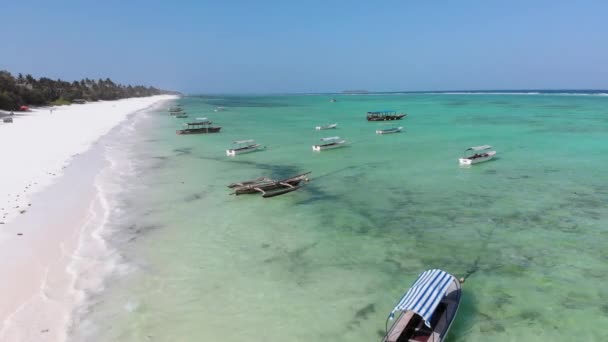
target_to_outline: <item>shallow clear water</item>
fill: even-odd
[[[106,237],[132,271],[108,278],[104,292],[95,296],[73,332],[73,340],[126,341],[377,341],[382,337],[386,315],[421,271],[439,267],[459,277],[467,275],[461,308],[450,333],[450,341],[608,340],[608,291],[604,285],[608,275],[608,208],[607,157],[608,153],[608,97],[553,95],[415,95],[337,95],[338,103],[329,103],[330,96],[189,97],[179,100],[192,118],[205,116],[224,128],[221,134],[178,136],[174,133],[186,119],[177,119],[160,112],[135,125],[139,134],[124,141],[136,173],[123,179],[123,192],[114,199],[121,210],[114,213]],[[312,170],[312,181],[299,191],[269,199],[256,195],[230,196],[226,184],[260,176],[283,177]],[[498,152],[496,160],[466,168],[459,167],[457,160],[467,146],[492,144]],[[236,139],[255,139],[268,148],[264,151],[228,158],[223,151]],[[383,109],[403,110],[409,114],[404,120],[387,124],[368,123],[364,112]],[[350,141],[349,147],[316,153],[310,148],[320,137],[338,135]],[[376,128],[405,126],[402,134],[375,135]],[[316,132],[313,127],[338,122],[338,130]],[[214,106],[224,106],[227,111],[214,113]]]

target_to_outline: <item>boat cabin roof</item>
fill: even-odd
[[[237,140],[232,143],[235,144],[242,144],[251,143],[255,143],[255,140],[251,139],[247,139],[249,140]]]
[[[466,149],[467,151],[471,150],[472,151],[479,151],[489,149],[493,148],[492,147],[491,145],[483,145],[479,146],[476,146],[470,147]]]
[[[328,141],[337,140],[341,138],[337,136],[332,136],[334,137],[328,137],[319,139],[322,141]]]
[[[423,318],[426,325],[430,327],[430,320],[437,307],[445,295],[450,285],[453,281],[457,281],[455,277],[446,272],[439,269],[431,269],[420,274],[414,283],[401,299],[391,313],[392,318],[396,311],[411,311],[417,314]]]

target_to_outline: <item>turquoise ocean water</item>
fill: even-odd
[[[422,270],[439,267],[459,277],[471,274],[463,286],[463,300],[448,341],[608,341],[608,206],[608,97],[596,95],[422,94],[372,95],[337,95],[333,104],[330,95],[186,97],[179,100],[191,117],[207,117],[223,128],[221,134],[178,136],[174,132],[187,120],[170,117],[165,111],[155,112],[134,124],[134,131],[120,143],[132,166],[132,172],[115,179],[120,185],[105,237],[126,266],[106,279],[103,291],[92,295],[90,304],[81,309],[71,337],[78,341],[379,341],[389,312]],[[311,182],[298,191],[266,200],[257,195],[230,196],[226,184],[262,176],[285,177],[311,170]],[[466,147],[491,143],[498,153],[495,160],[465,169],[456,161]],[[251,138],[268,147],[263,151],[230,158],[224,154],[231,141]],[[365,121],[366,111],[392,109],[409,113],[404,120],[385,125]],[[320,137],[337,135],[350,141],[349,147],[316,153],[310,148]],[[375,135],[376,128],[404,126],[402,134]],[[313,127],[338,122],[338,130],[317,132]],[[214,112],[215,106],[224,106],[226,111]]]

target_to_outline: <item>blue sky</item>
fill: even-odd
[[[350,89],[366,89],[371,91],[501,89],[575,89],[608,88],[608,1],[354,1],[138,1],[49,1],[3,0],[0,4],[2,16],[2,40],[0,47],[0,69],[68,80],[107,77],[123,83],[141,83],[188,92],[211,93],[322,92]]]

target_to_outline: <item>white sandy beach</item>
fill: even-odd
[[[56,107],[39,108],[22,116],[17,116],[12,124],[0,124],[0,243],[0,341],[62,341],[66,339],[66,330],[74,304],[78,302],[77,292],[71,291],[77,279],[71,266],[84,233],[91,233],[92,226],[103,221],[99,214],[102,210],[93,182],[103,164],[95,154],[94,143],[123,121],[131,114],[176,98],[176,96],[163,95],[157,96]]]

